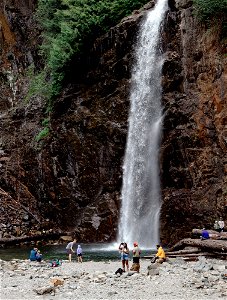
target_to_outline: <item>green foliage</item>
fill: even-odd
[[[35,138],[36,141],[38,142],[43,139],[49,135],[49,130],[50,132],[49,127],[44,127]]]
[[[38,142],[43,139],[49,135],[49,130],[50,132],[49,126],[50,118],[48,118],[50,117],[46,118],[41,122],[43,123],[41,123],[44,128],[43,128],[35,138],[36,141]]]
[[[112,26],[116,25],[121,19],[131,13],[134,9],[138,9],[143,5],[147,3],[147,0],[38,0],[37,18],[43,29],[43,43],[40,51],[46,62],[44,74],[42,74],[42,80],[49,78],[49,82],[51,86],[51,97],[55,97],[60,91],[62,81],[64,77],[64,70],[69,63],[73,56],[80,54],[85,48],[85,44],[89,47],[88,41],[91,43],[96,37],[105,32]]]
[[[49,118],[45,118],[42,122],[42,126],[44,127],[48,127],[49,126],[50,118],[48,117]]]
[[[194,4],[197,10],[198,14],[203,20],[207,20],[212,17],[222,15],[227,13],[227,0],[194,0]]]
[[[216,22],[221,30],[221,38],[223,38],[227,36],[227,0],[193,0],[196,10],[197,15],[201,21],[205,22],[210,26],[212,21]]]
[[[27,76],[30,80],[29,83],[29,87],[28,92],[25,99],[27,101],[29,101],[31,97],[36,96],[40,96],[46,99],[48,99],[51,97],[52,91],[52,87],[50,81],[47,81],[46,78],[46,74],[45,70],[44,70],[37,74],[34,73],[34,65],[31,65],[28,69]]]

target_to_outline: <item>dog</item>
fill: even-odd
[[[116,276],[118,274],[122,275],[124,271],[122,270],[124,269],[120,268],[115,272]]]

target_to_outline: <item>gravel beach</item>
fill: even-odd
[[[155,268],[151,267],[149,276],[147,267],[151,265],[150,260],[141,260],[141,273],[127,272],[120,276],[115,275],[115,272],[121,265],[120,261],[92,262],[93,261],[80,263],[63,261],[62,265],[54,268],[47,262],[38,263],[25,260],[0,261],[1,283],[1,299],[81,299],[166,299],[170,300],[175,299],[227,299],[227,282],[225,274],[227,273],[227,261],[211,259],[206,259],[201,256],[197,262],[185,262],[182,258],[172,259]]]

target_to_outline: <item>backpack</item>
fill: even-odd
[[[54,259],[50,261],[50,266],[53,267],[57,267],[61,265],[61,261],[58,259]]]

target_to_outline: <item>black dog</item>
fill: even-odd
[[[124,271],[122,270],[124,269],[120,268],[115,272],[116,276],[118,274],[122,275]]]

